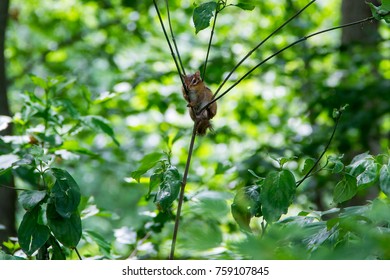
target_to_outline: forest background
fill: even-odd
[[[161,206],[155,196],[161,190],[162,182],[154,179],[168,166],[174,166],[182,175],[188,154],[192,125],[181,90],[181,83],[160,25],[152,1],[116,0],[112,1],[64,0],[34,1],[2,0],[0,10],[1,25],[0,94],[0,224],[1,258],[78,258],[113,258],[166,259],[170,250],[176,205]],[[196,140],[188,179],[176,254],[177,258],[232,259],[352,259],[389,259],[390,188],[389,161],[390,117],[390,32],[387,24],[374,19],[364,23],[318,35],[288,49],[259,68],[218,102],[218,115],[213,119],[214,131]],[[208,86],[214,91],[242,56],[310,1],[280,1],[227,1],[246,5],[228,7],[219,14],[205,79]],[[233,81],[243,75],[263,59],[301,37],[323,29],[371,17],[370,7],[362,0],[326,1],[318,0],[254,53],[232,76]],[[211,28],[196,33],[192,23],[193,1],[169,1],[172,25],[183,63],[189,74],[203,67]],[[264,199],[260,201],[258,192],[270,172],[281,169],[290,170],[297,180],[305,175],[325,148],[332,134],[340,108],[343,108],[332,142],[311,176],[296,189],[291,201],[277,210],[286,216],[263,219]],[[74,192],[73,177],[80,190],[79,203],[59,209],[55,184],[65,176]],[[82,225],[69,240],[50,216],[42,218],[42,211],[50,213],[53,204],[61,219],[81,218]],[[41,228],[36,232],[26,232],[26,212]],[[157,1],[165,21],[168,13],[163,1]],[[24,239],[32,238],[34,246],[27,245]],[[45,174],[51,167],[52,175]]]

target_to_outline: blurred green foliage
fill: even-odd
[[[381,37],[374,46],[356,45],[345,48],[340,45],[340,30],[323,34],[287,50],[260,68],[218,102],[218,114],[213,120],[215,132],[197,139],[187,186],[177,250],[177,258],[234,259],[344,259],[389,258],[389,215],[388,185],[381,193],[379,172],[368,188],[360,188],[356,195],[363,198],[359,206],[351,206],[342,199],[333,201],[334,188],[342,178],[340,166],[349,165],[354,157],[367,151],[373,156],[383,154],[380,166],[386,166],[388,159],[390,120],[390,97],[389,28],[384,23],[379,30]],[[54,120],[67,128],[74,128],[64,141],[57,142],[58,138],[45,139],[64,153],[54,165],[68,170],[80,187],[82,197],[79,208],[83,224],[83,235],[78,247],[82,256],[95,259],[114,258],[165,259],[169,254],[175,206],[160,213],[148,194],[151,175],[157,171],[150,167],[140,174],[138,182],[132,178],[132,172],[137,171],[146,155],[164,153],[169,156],[169,162],[183,174],[192,124],[181,94],[181,84],[151,1],[117,0],[112,1],[64,0],[32,1],[12,0],[10,10],[10,23],[7,32],[6,53],[11,106],[17,120],[23,120],[32,97],[44,98],[38,77],[63,77],[64,87],[53,90]],[[349,103],[331,147],[323,161],[331,160],[339,171],[323,170],[305,181],[296,191],[295,198],[286,215],[264,231],[262,218],[251,219],[250,224],[253,233],[242,231],[230,212],[230,206],[238,189],[256,184],[259,179],[279,167],[273,158],[294,158],[284,165],[298,178],[303,177],[308,158],[318,158],[331,134],[333,126],[332,111]],[[216,89],[225,76],[242,57],[270,33],[305,5],[307,1],[273,1],[252,1],[256,7],[252,12],[230,7],[219,14],[205,81],[212,90]],[[263,59],[284,46],[312,32],[340,24],[340,0],[317,2],[252,55],[232,77],[233,82]],[[201,30],[196,36],[192,23],[193,1],[169,1],[173,29],[186,71],[190,73],[202,68],[206,52],[210,29]],[[40,137],[37,123],[18,123],[14,135]],[[17,188],[36,189],[34,182],[27,170],[17,170]],[[18,245],[12,242],[2,246],[12,253],[18,252]],[[168,13],[162,0],[158,1],[165,21]],[[84,122],[83,129],[79,129],[78,122]],[[19,222],[24,212],[20,206]],[[57,133],[53,120],[53,135]],[[68,252],[71,258],[78,257]]]

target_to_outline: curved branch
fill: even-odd
[[[202,112],[212,104],[220,99],[224,96],[237,85],[259,67],[267,62],[271,59],[288,49],[310,38],[320,34],[335,30],[363,23],[370,21],[374,19],[374,17],[370,17],[365,19],[346,24],[330,28],[313,33],[306,36],[290,44],[271,55],[269,56],[251,69],[224,92],[219,96],[211,101],[203,107],[201,109],[198,114],[202,113]]]
[[[159,20],[161,26],[165,37],[168,44],[169,48],[171,52],[171,55],[174,61],[176,68],[181,80],[183,88],[187,91],[185,84],[180,68],[175,54],[171,43],[169,39],[168,35],[163,22],[162,19],[159,9],[156,3],[156,0],[153,0],[153,3],[158,16]]]
[[[213,97],[217,96],[217,95],[221,89],[235,71],[246,59],[262,45],[267,41],[274,35],[288,24],[294,19],[298,16],[307,8],[317,0],[313,0],[310,2],[295,14],[293,16],[272,32],[264,39],[254,48],[245,55],[238,63],[229,73],[225,78],[216,91]]]
[[[334,127],[330,138],[328,141],[328,142],[323,151],[317,160],[312,167],[306,174],[303,178],[296,183],[296,188],[297,188],[310,176],[313,171],[317,166],[325,154],[329,147],[333,139],[339,123],[339,121],[342,115],[343,111],[344,110],[339,110],[339,113],[336,119],[336,122]]]

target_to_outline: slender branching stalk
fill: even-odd
[[[159,9],[157,5],[156,0],[153,0],[153,3],[158,16],[159,20],[161,26],[165,37],[169,47],[171,54],[172,57],[174,61],[176,68],[181,80],[183,88],[186,90],[188,89],[186,88],[182,74],[185,74],[181,72],[179,64],[178,59],[175,54],[174,50],[170,41],[165,27],[160,13]]]
[[[301,180],[299,180],[296,184],[296,188],[298,188],[311,174],[320,162],[323,157],[328,149],[334,137],[336,131],[343,112],[343,110],[339,110],[339,113],[335,120],[335,123],[331,136],[328,141],[323,151],[312,167],[310,169]]]
[[[215,11],[214,20],[212,25],[211,34],[210,32],[210,37],[207,50],[206,56],[205,60],[202,75],[201,77],[204,81],[205,78],[207,65],[210,51],[213,38],[215,28],[218,14],[220,11],[219,5],[218,4]]]
[[[255,66],[244,75],[226,90],[221,94],[210,102],[200,109],[198,114],[200,114],[212,104],[220,99],[224,96],[237,85],[254,71],[259,67],[286,50],[312,37],[331,31],[363,23],[374,20],[374,17],[370,17],[365,19],[364,19],[346,24],[326,29],[310,34],[297,40],[269,56],[265,59]]]
[[[81,259],[82,261],[82,258],[77,248],[75,246],[74,249],[80,261]]]
[[[170,15],[170,11],[169,7],[168,0],[165,0],[166,4],[167,13],[168,17],[168,22],[171,35],[171,38],[175,49],[179,64],[180,68],[179,73],[181,70],[181,74],[187,75],[186,74],[185,69],[182,62],[180,55],[180,53],[177,46],[175,37],[173,32]]]
[[[218,88],[214,94],[214,98],[216,96],[224,85],[229,79],[239,66],[261,46],[278,32],[291,22],[291,21],[297,17],[307,8],[317,0],[313,0],[310,2],[280,26],[272,32],[255,47],[251,50],[237,63],[225,78]]]
[[[191,139],[187,158],[185,169],[183,176],[182,185],[181,185],[179,197],[177,209],[175,221],[172,241],[170,254],[168,259],[173,260],[174,258],[175,249],[177,238],[177,237],[180,221],[181,210],[184,199],[185,188],[187,181],[191,159],[193,152],[194,145],[196,136],[197,127],[199,123],[197,119],[194,123]]]

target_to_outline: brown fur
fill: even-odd
[[[213,100],[213,94],[209,88],[205,84],[200,77],[199,70],[195,74],[191,75],[183,76],[184,82],[186,86],[187,91],[183,88],[182,90],[184,98],[188,101],[189,112],[192,120],[199,119],[199,122],[197,128],[197,135],[205,135],[207,130],[208,129],[212,130],[212,126],[210,120],[216,115],[217,111],[217,106],[216,102],[213,103],[198,116],[194,115],[207,104]]]

